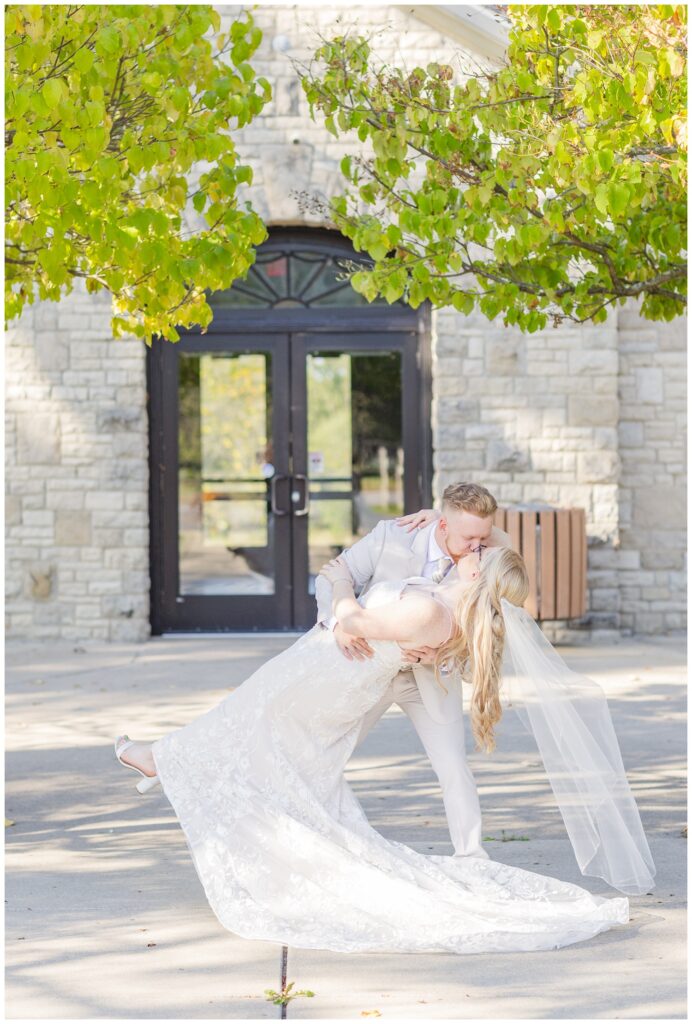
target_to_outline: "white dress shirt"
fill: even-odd
[[[422,575],[432,579],[434,572],[437,571],[439,561],[441,558],[445,559],[449,562],[452,562],[451,556],[442,550],[435,538],[435,529],[429,535],[427,559],[422,571]],[[444,567],[446,572],[447,566]]]

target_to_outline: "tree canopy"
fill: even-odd
[[[239,163],[229,128],[247,125],[271,98],[271,86],[248,63],[261,41],[261,33],[247,10],[234,20],[229,31],[208,39],[220,29],[220,15],[209,5],[65,5],[6,6],[6,321],[15,318],[35,297],[57,299],[73,290],[74,278],[84,278],[88,292],[111,291],[115,309],[113,335],[136,334],[150,344],[153,333],[178,341],[176,325],[207,324],[213,319],[204,291],[226,288],[254,261],[255,247],[268,233],[248,201],[239,209],[236,188],[252,181],[251,167]],[[189,201],[207,224],[201,230],[184,232],[182,216]],[[188,184],[187,172],[200,160],[209,164],[194,188]]]
[[[323,41],[310,64],[299,69],[312,116],[321,116],[330,133],[370,144],[372,156],[352,155],[340,162],[346,188],[326,204],[335,225],[375,262],[372,269],[354,272],[351,284],[370,301],[379,294],[392,303],[402,297],[415,308],[425,299],[468,313],[475,309],[531,332],[564,320],[601,322],[610,306],[640,296],[642,317],[668,321],[686,309],[686,7],[682,5],[509,6],[511,25],[507,59],[501,67],[456,81],[453,66],[436,62],[408,71],[377,62],[367,37],[343,35]]]

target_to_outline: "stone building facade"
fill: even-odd
[[[653,324],[639,318],[634,300],[597,326],[562,325],[529,336],[475,314],[467,318],[451,310],[432,311],[433,495],[438,496],[449,481],[474,479],[489,487],[502,505],[537,501],[586,510],[588,544],[588,612],[582,620],[546,625],[550,639],[576,641],[596,635],[660,634],[685,627],[685,321]],[[61,303],[36,302],[9,329],[6,341],[6,607],[8,636],[23,639],[140,641],[150,635],[149,473],[146,347],[139,339],[111,339],[109,297],[87,294],[79,284]],[[265,36],[253,66],[273,83],[274,99],[260,118],[237,134],[239,154],[255,171],[248,197],[268,225],[323,225],[299,208],[294,187],[327,195],[340,189],[339,160],[355,147],[352,141],[336,140],[310,116],[289,57],[307,58],[316,37],[305,29],[305,9],[268,7],[253,12]],[[502,30],[484,12],[465,7],[466,19],[441,8],[352,8],[344,5],[310,9],[311,28],[326,35],[353,25],[377,33],[372,44],[381,57],[410,67],[436,60],[447,62],[461,49],[480,59],[492,59],[502,47]],[[225,22],[240,8],[218,7]]]
[[[149,635],[148,440],[144,344],[138,339],[109,338],[110,300],[103,295],[89,295],[81,286],[60,303],[41,302],[27,308],[6,339],[6,608],[8,635],[29,639],[108,640],[139,640]]]

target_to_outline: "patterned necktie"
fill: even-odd
[[[451,557],[447,556],[443,556],[437,560],[437,567],[432,576],[432,581],[436,584],[440,583],[442,580],[450,570],[453,564]]]

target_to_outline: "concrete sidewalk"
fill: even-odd
[[[138,777],[117,765],[111,744],[119,732],[150,741],[210,708],[265,660],[290,644],[294,637],[156,638],[140,645],[24,645],[15,642],[7,645],[7,816],[16,823],[6,829],[6,1017],[11,1018],[253,1019],[282,1017],[282,1010],[265,999],[265,989],[281,989],[282,946],[242,940],[223,929],[209,908],[173,810],[159,788],[142,797],[133,788]],[[559,649],[571,666],[594,677],[606,689],[625,764],[658,869],[654,894],[631,898],[632,922],[589,941],[549,952],[493,955],[349,955],[288,948],[285,974],[295,987],[316,993],[291,1000],[283,1013],[289,1018],[540,1019],[685,1019],[685,657],[681,640],[663,640]],[[484,809],[484,836],[491,857],[581,884],[593,892],[618,895],[604,884],[580,875],[533,742],[511,712],[506,714],[498,731],[498,752],[469,755]],[[370,734],[349,765],[348,778],[375,828],[423,852],[452,853],[437,782],[406,716],[392,708]],[[473,748],[467,721],[467,750]]]

